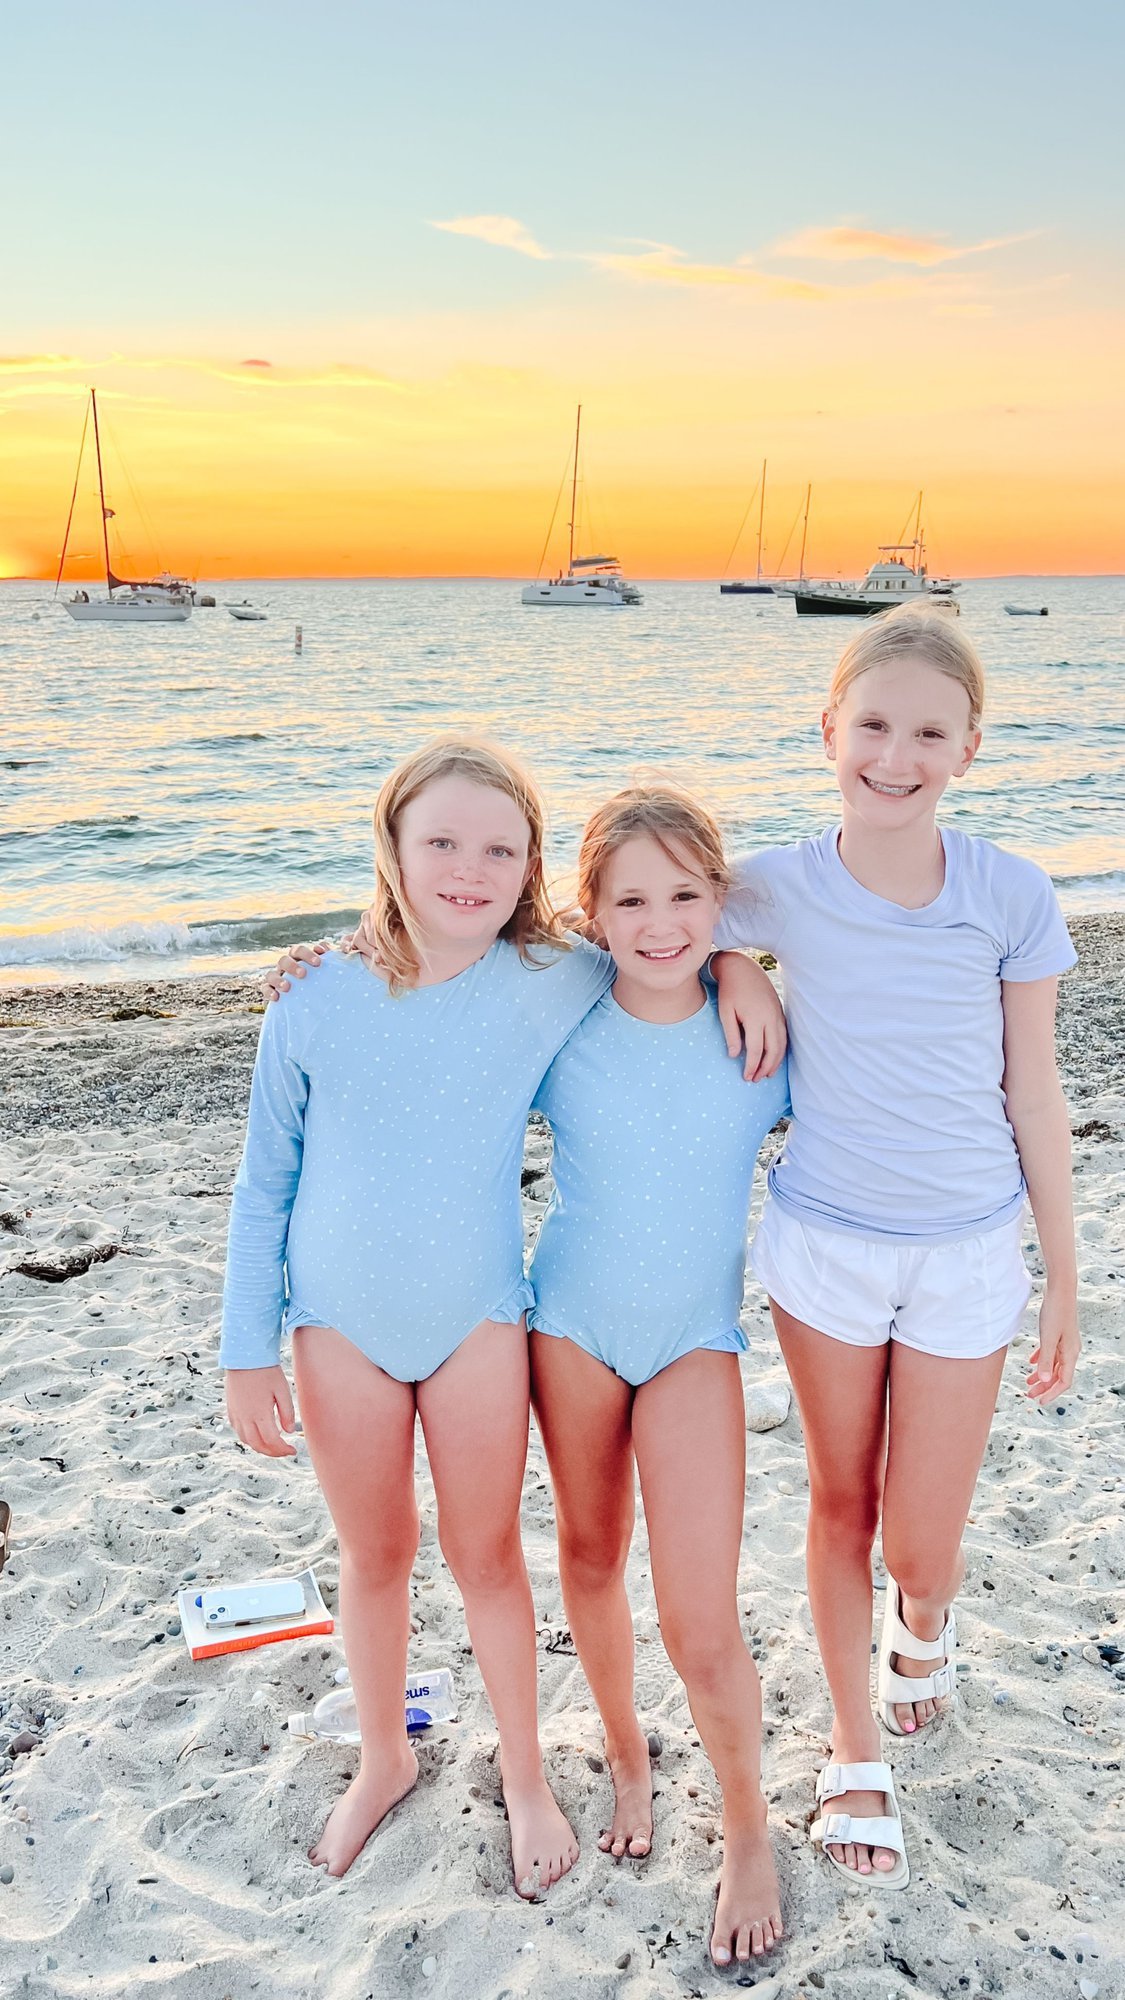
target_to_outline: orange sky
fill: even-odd
[[[1120,316],[1078,307],[1061,283],[1013,297],[996,293],[983,257],[969,282],[925,266],[923,244],[908,279],[847,285],[812,299],[732,287],[713,268],[655,264],[606,277],[593,321],[586,274],[561,284],[547,313],[541,304],[289,331],[268,353],[229,327],[177,354],[140,339],[127,356],[91,337],[64,354],[0,355],[0,575],[53,576],[69,501],[87,383],[97,382],[117,561],[122,573],[145,574],[157,561],[198,576],[534,574],[571,443],[575,401],[584,402],[583,546],[609,544],[634,575],[715,576],[722,571],[763,455],[770,459],[766,570],[776,566],[807,480],[814,482],[807,567],[814,573],[853,573],[900,530],[915,492],[923,486],[931,566],[958,574],[1104,572],[1125,568],[1125,505],[1119,467],[1124,436]],[[67,580],[100,574],[92,452],[81,486]],[[732,567],[754,566],[750,528]],[[566,505],[561,506],[551,556],[564,549]],[[799,529],[784,564],[796,569]]]

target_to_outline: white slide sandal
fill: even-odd
[[[888,1575],[877,1671],[877,1704],[882,1725],[897,1738],[909,1733],[901,1728],[894,1714],[894,1706],[944,1698],[952,1702],[956,1700],[956,1620],[951,1606],[942,1632],[936,1640],[926,1641],[912,1634],[902,1621],[899,1585]],[[896,1672],[891,1665],[892,1654],[939,1662],[932,1674],[918,1677],[907,1677]]]
[[[903,1828],[890,1767],[881,1761],[850,1764],[830,1764],[817,1775],[816,1797],[823,1810],[808,1829],[811,1842],[822,1847],[829,1864],[856,1889],[866,1892],[876,1889],[895,1890],[905,1889],[910,1879]],[[828,1853],[828,1846],[851,1843],[891,1850],[898,1856],[894,1869],[887,1871],[873,1869],[863,1876]],[[868,1790],[883,1793],[888,1812],[883,1817],[858,1817],[845,1813],[823,1812],[824,1804],[848,1792]]]

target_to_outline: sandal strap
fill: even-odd
[[[854,1763],[831,1763],[816,1776],[815,1794],[818,1802],[827,1801],[851,1791],[872,1790],[883,1794],[893,1800],[895,1796],[892,1771],[887,1763],[879,1761]]]
[[[888,1666],[883,1668],[879,1677],[879,1696],[881,1700],[905,1704],[954,1695],[956,1688],[956,1670],[953,1662],[946,1662],[934,1672],[925,1676],[903,1676]]]
[[[810,1828],[810,1839],[817,1844],[828,1845],[856,1844],[887,1849],[901,1855],[905,1855],[905,1842],[901,1820],[891,1817],[852,1816],[846,1813],[830,1813],[815,1820]]]
[[[888,1574],[885,1608],[885,1641],[890,1638],[889,1651],[904,1653],[910,1658],[937,1659],[952,1657],[957,1641],[955,1607],[950,1606],[941,1632],[936,1640],[923,1640],[908,1629],[901,1615],[901,1592],[897,1581]]]

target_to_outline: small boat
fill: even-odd
[[[637,586],[625,578],[617,558],[611,555],[574,556],[577,515],[577,497],[581,409],[578,405],[575,437],[567,570],[546,581],[537,580],[523,588],[520,601],[525,605],[601,606],[612,607],[643,604],[643,596]],[[554,524],[553,515],[548,540]]]
[[[721,594],[735,594],[774,595],[773,584],[762,577],[762,549],[767,461],[763,460],[760,478],[751,496],[728,560],[728,568],[736,549],[756,493],[760,493],[759,515],[757,535],[757,561],[754,579],[722,580],[719,585]]]
[[[1029,607],[1010,604],[1005,604],[1004,608],[1007,614],[1012,616],[1035,617],[1045,617],[1049,615],[1049,608],[1045,605],[1038,607]]]
[[[77,494],[88,424],[92,415],[93,422],[107,591],[106,598],[93,597],[83,588],[64,601],[64,609],[75,621],[126,624],[184,622],[192,613],[194,592],[190,583],[166,570],[148,581],[123,580],[112,572],[107,525],[116,512],[106,504],[96,393],[91,387],[89,408],[83,428],[73,490],[54,589],[57,597],[67,553]]]
[[[236,619],[245,622],[251,622],[264,621],[268,614],[263,610],[254,605],[248,600],[243,600],[237,603],[226,605],[230,615]]]
[[[869,616],[894,608],[897,604],[924,599],[955,614],[960,610],[953,593],[961,586],[949,578],[930,579],[926,566],[924,537],[921,522],[922,493],[918,494],[914,536],[910,541],[880,546],[876,561],[861,581],[817,580],[804,578],[804,538],[802,542],[801,575],[793,582],[774,584],[776,594],[792,596],[798,614]],[[805,523],[807,532],[808,502],[807,494]]]

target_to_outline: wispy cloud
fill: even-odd
[[[591,254],[582,259],[598,269],[639,282],[682,287],[718,287],[750,289],[777,297],[820,300],[830,295],[830,288],[759,270],[745,257],[728,264],[694,262],[672,245],[654,245],[641,251]]]
[[[83,368],[86,364],[80,360],[69,356],[54,354],[0,356],[0,375],[17,374],[39,374],[61,371],[71,371]]]
[[[773,255],[827,262],[881,261],[925,267],[930,267],[995,250],[1027,240],[1040,233],[1034,230],[963,245],[952,244],[942,236],[870,229],[846,224],[825,227],[809,227],[773,246]]]
[[[535,260],[550,261],[552,254],[541,246],[526,226],[511,216],[482,214],[443,221],[433,221],[430,226],[443,232],[474,238],[496,247],[512,250]]]

